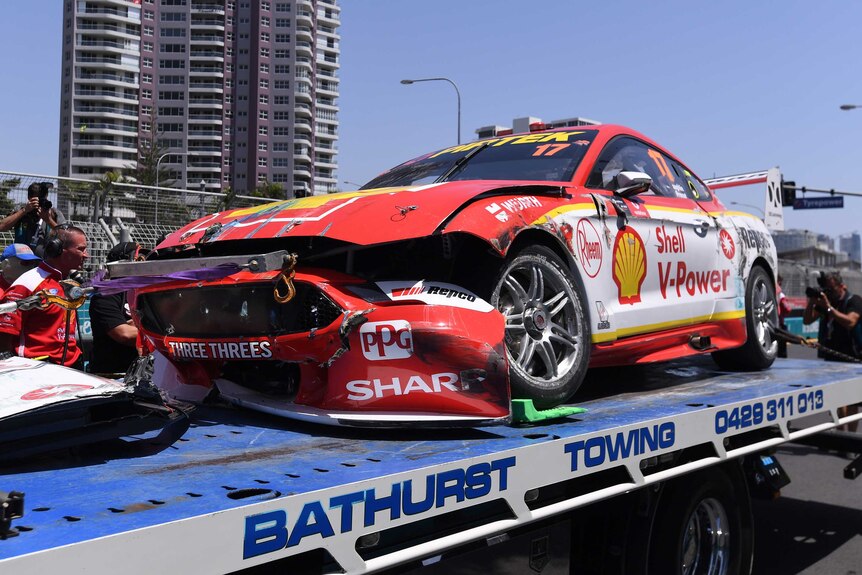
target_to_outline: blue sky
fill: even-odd
[[[458,84],[462,98],[462,141],[473,140],[475,128],[491,124],[510,125],[512,118],[531,115],[547,120],[579,116],[631,126],[667,147],[704,178],[779,167],[786,177],[801,185],[862,193],[862,110],[840,112],[840,103],[862,104],[862,33],[862,3],[851,1],[780,1],[668,2],[548,0],[529,2],[510,0],[342,0],[339,179],[362,183],[387,168],[419,154],[453,144],[456,136],[456,102],[454,89],[443,81],[401,86],[401,78],[448,77]],[[62,12],[60,0],[4,0],[0,6],[0,169],[48,174],[56,173]],[[786,225],[834,235],[861,229],[862,198],[846,198],[844,210],[785,210]],[[722,200],[763,205],[763,185],[720,192]]]

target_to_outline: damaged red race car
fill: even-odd
[[[541,410],[570,400],[590,367],[660,361],[709,352],[725,368],[758,370],[771,366],[778,348],[768,325],[777,321],[775,294],[776,251],[763,222],[746,213],[728,211],[701,180],[678,159],[641,134],[621,126],[603,125],[508,135],[451,147],[410,160],[378,176],[358,191],[294,199],[209,215],[169,235],[146,262],[109,264],[110,278],[133,276],[153,283],[136,291],[136,321],[157,358],[153,381],[181,399],[200,400],[214,391],[235,404],[285,416],[333,424],[366,426],[429,425],[479,425],[510,421],[512,398],[531,400]]]

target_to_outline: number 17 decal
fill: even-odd
[[[548,144],[542,145],[537,147],[536,151],[531,155],[535,157],[542,156],[551,156],[570,146],[572,144],[566,143],[564,144]]]

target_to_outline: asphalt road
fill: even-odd
[[[774,501],[755,501],[755,559],[754,574],[759,575],[862,575],[862,479],[848,480],[843,478],[843,468],[851,461],[845,456],[807,446],[785,444],[776,452],[776,456],[791,478],[791,483],[782,490],[781,497]],[[813,350],[790,345],[789,357],[817,359]]]

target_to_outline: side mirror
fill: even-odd
[[[616,187],[615,194],[625,198],[631,197],[647,191],[651,188],[652,179],[647,173],[632,171],[622,171],[616,175],[615,179]]]

